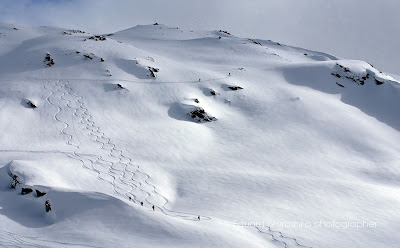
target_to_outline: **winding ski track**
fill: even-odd
[[[195,221],[197,220],[197,214],[188,213],[170,210],[167,207],[169,200],[158,191],[156,186],[150,182],[151,176],[135,165],[130,157],[124,155],[122,150],[116,148],[116,147],[95,122],[84,102],[84,98],[76,94],[72,93],[72,88],[68,87],[69,81],[61,84],[59,79],[56,83],[49,80],[44,80],[43,88],[51,93],[46,98],[47,103],[57,109],[53,116],[54,120],[64,125],[59,132],[67,138],[66,144],[74,148],[73,153],[63,152],[67,156],[80,162],[84,168],[92,171],[97,174],[98,179],[106,182],[112,186],[114,193],[123,199],[130,199],[133,203],[138,204],[142,201],[154,206],[165,215]],[[3,241],[2,244],[6,247],[53,247],[42,243],[55,244],[61,246],[71,246],[96,247],[79,244],[65,243],[42,239],[38,237],[21,236],[11,232],[0,230],[0,237]],[[74,124],[70,125],[67,121],[62,119],[60,115],[62,111],[67,112],[64,108],[71,109],[73,117],[78,118],[78,122],[98,146],[101,151],[108,155],[93,153],[80,153],[84,144],[78,139],[79,145],[74,142],[74,136],[72,132],[77,136]],[[282,232],[273,230],[269,225],[264,227],[250,226],[256,231],[261,234],[269,237],[270,241],[274,242],[285,248],[295,247],[312,248],[312,247],[300,244],[296,238],[284,236]],[[227,223],[226,221],[222,221],[208,216],[202,216],[202,220],[213,221]]]

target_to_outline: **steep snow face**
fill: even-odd
[[[400,101],[400,85],[395,76],[388,76],[365,62],[344,60],[328,54],[288,46],[274,42],[237,37],[225,31],[203,31],[183,30],[162,25],[139,26],[112,34],[91,34],[84,31],[45,27],[33,28],[0,25],[0,32],[0,242],[0,246],[37,247],[117,247],[395,247],[400,241],[398,237],[400,200],[398,159],[400,154],[400,117],[398,108]],[[45,202],[51,205],[51,211],[46,212]]]

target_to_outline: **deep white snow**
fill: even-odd
[[[230,247],[397,247],[400,242],[400,168],[400,84],[396,79],[381,72],[365,62],[345,60],[323,53],[288,46],[270,41],[241,38],[222,31],[194,31],[159,25],[139,26],[112,34],[104,34],[104,41],[92,34],[52,27],[32,28],[0,24],[0,247]],[[21,184],[11,190],[12,176],[16,176]],[[21,188],[32,188],[34,192],[21,196]],[[45,200],[50,200],[52,211],[45,212]],[[195,110],[201,110],[193,120],[190,113]],[[48,193],[38,198],[35,190]]]

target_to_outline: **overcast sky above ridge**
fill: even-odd
[[[200,1],[182,0],[80,0],[0,0],[0,22],[5,22],[30,26],[50,25],[68,28],[77,28],[97,33],[113,32],[141,24],[149,24],[155,22],[191,29],[225,29],[238,36],[262,39],[270,39],[291,45],[327,52],[344,58],[365,60],[375,65],[378,69],[400,75],[400,17],[398,13],[400,9],[400,1],[396,0],[258,0],[204,0]]]

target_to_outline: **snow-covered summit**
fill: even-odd
[[[225,30],[203,31],[185,30],[160,24],[144,25],[109,34],[93,34],[86,31],[49,27],[32,28],[0,24],[0,197],[0,246],[13,247],[311,247],[395,247],[400,241],[397,234],[400,203],[398,159],[400,155],[400,91],[399,82],[366,62],[342,59],[325,53],[298,48],[272,41],[238,37]]]

